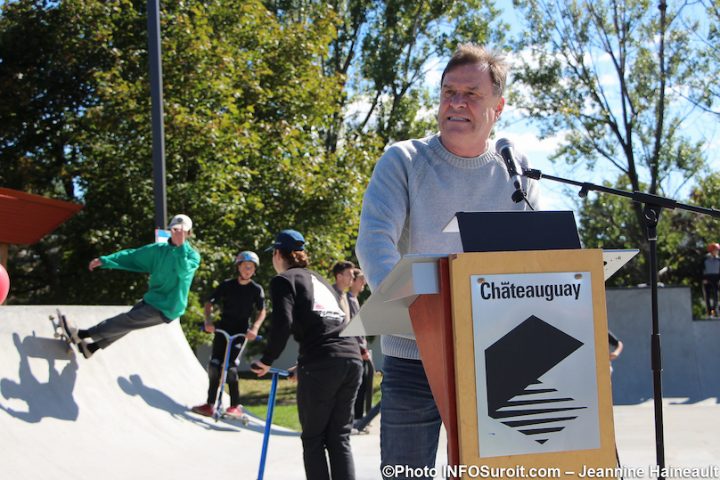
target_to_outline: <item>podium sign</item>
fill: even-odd
[[[479,453],[481,458],[497,456],[599,447],[597,387],[594,368],[594,341],[591,282],[591,272],[565,272],[486,275],[471,275],[470,280],[475,359]]]
[[[574,478],[586,468],[616,468],[602,250],[547,250],[542,251],[469,253],[452,256],[449,262],[454,341],[460,464],[512,468],[555,468],[561,477]]]

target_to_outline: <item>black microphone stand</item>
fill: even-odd
[[[651,348],[651,362],[653,373],[653,389],[655,421],[656,458],[659,473],[658,480],[664,480],[665,462],[663,424],[661,347],[658,308],[657,240],[657,227],[662,209],[679,209],[720,218],[720,210],[704,208],[680,203],[668,198],[636,191],[630,192],[598,185],[586,182],[580,182],[543,174],[540,170],[532,169],[523,172],[524,176],[537,180],[545,179],[581,187],[578,195],[582,198],[586,197],[589,191],[597,191],[627,198],[644,205],[643,209],[649,249],[652,323]]]

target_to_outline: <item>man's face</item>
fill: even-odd
[[[254,262],[248,261],[244,261],[240,263],[237,266],[240,277],[244,280],[248,280],[252,278],[256,271],[256,266]]]
[[[353,275],[352,268],[347,268],[340,273],[336,275],[336,284],[340,290],[344,291],[349,288],[352,283],[353,279]]]
[[[365,277],[362,275],[358,275],[352,282],[352,288],[361,293],[367,283]]]
[[[189,235],[189,232],[184,231],[181,226],[175,226],[170,229],[172,241],[173,245],[180,246],[185,242]]]
[[[438,113],[438,119],[441,141],[448,150],[456,155],[463,157],[473,157],[484,153],[487,148],[487,143],[490,133],[504,106],[504,99],[494,94],[491,78],[489,71],[484,65],[476,64],[469,64],[456,67],[446,73],[441,87],[440,102]]]

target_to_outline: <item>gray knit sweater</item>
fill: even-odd
[[[439,135],[396,143],[387,150],[378,162],[364,196],[356,253],[371,289],[376,289],[403,255],[412,253],[443,254],[463,252],[458,233],[441,233],[457,211],[500,211],[529,209],[525,203],[516,204],[511,199],[514,189],[502,160],[494,151],[494,145],[479,157],[467,158],[459,157],[449,152],[441,143]],[[420,359],[414,337],[398,336],[382,336],[381,346],[384,354],[407,359]],[[522,184],[534,209],[540,209],[538,182],[523,177]],[[522,168],[528,169],[527,158],[515,151]]]

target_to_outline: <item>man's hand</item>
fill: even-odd
[[[102,261],[98,258],[93,258],[95,259],[91,260],[88,267],[89,271],[92,271],[97,268],[101,266],[102,266]]]
[[[252,371],[257,374],[258,378],[263,376],[270,370],[270,366],[265,364],[259,360],[255,360],[251,365],[250,367],[251,371]]]
[[[209,333],[211,333],[215,332],[215,328],[213,323],[211,319],[205,319],[204,324],[204,330]]]
[[[247,341],[253,341],[257,338],[258,334],[257,330],[249,329],[246,332],[245,337]]]

